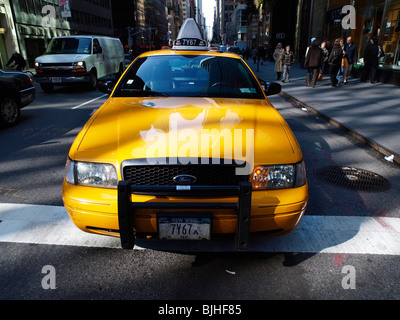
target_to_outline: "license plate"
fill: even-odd
[[[61,83],[62,82],[61,77],[53,77],[52,80],[53,83]]]
[[[211,228],[211,218],[187,217],[160,217],[158,221],[159,239],[176,240],[204,240],[202,239],[210,240]]]

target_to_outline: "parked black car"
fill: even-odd
[[[0,69],[0,126],[7,127],[15,125],[19,121],[20,115],[20,110],[34,101],[36,93],[35,88],[32,81],[28,75],[22,72],[11,72]]]

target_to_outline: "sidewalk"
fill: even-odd
[[[324,118],[358,138],[386,156],[394,155],[394,162],[400,163],[400,87],[395,85],[379,83],[374,84],[368,83],[360,83],[359,79],[349,79],[349,84],[335,88],[331,86],[329,75],[324,75],[324,81],[318,81],[315,88],[305,86],[306,69],[301,68],[297,63],[292,66],[290,83],[279,82],[282,86],[282,95]],[[267,61],[260,65],[257,73],[257,66],[250,59],[246,61],[253,70],[256,76],[266,81],[276,82],[276,74],[274,70],[274,63]]]

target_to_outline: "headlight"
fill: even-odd
[[[37,62],[34,63],[35,68],[37,68],[41,65]]]
[[[78,61],[80,62],[75,62],[74,61],[73,66],[84,67],[85,66],[85,62],[83,61]]]
[[[110,164],[89,163],[85,162],[78,162],[72,161],[68,159],[66,164],[65,179],[67,183],[78,185],[101,187],[112,188],[116,188],[118,181],[117,174],[114,166]]]
[[[80,62],[75,62],[72,64],[73,66],[71,71],[75,73],[80,72],[86,72],[86,65],[84,61],[78,61]]]
[[[306,182],[306,173],[304,161],[295,165],[283,165],[261,166],[256,167],[253,172],[252,179],[253,190],[280,189],[291,188],[303,186]]]

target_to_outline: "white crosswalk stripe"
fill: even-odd
[[[400,255],[400,219],[383,217],[337,216],[317,216],[305,215],[297,229],[288,235],[270,238],[253,239],[249,246],[249,251],[268,252],[331,253]],[[25,243],[110,248],[120,248],[119,238],[102,236],[86,233],[80,230],[73,224],[62,206],[52,206],[17,204],[0,204],[0,242]],[[232,243],[227,241],[193,242],[137,241],[136,250],[145,248],[162,250],[193,251],[229,251],[234,249]]]

